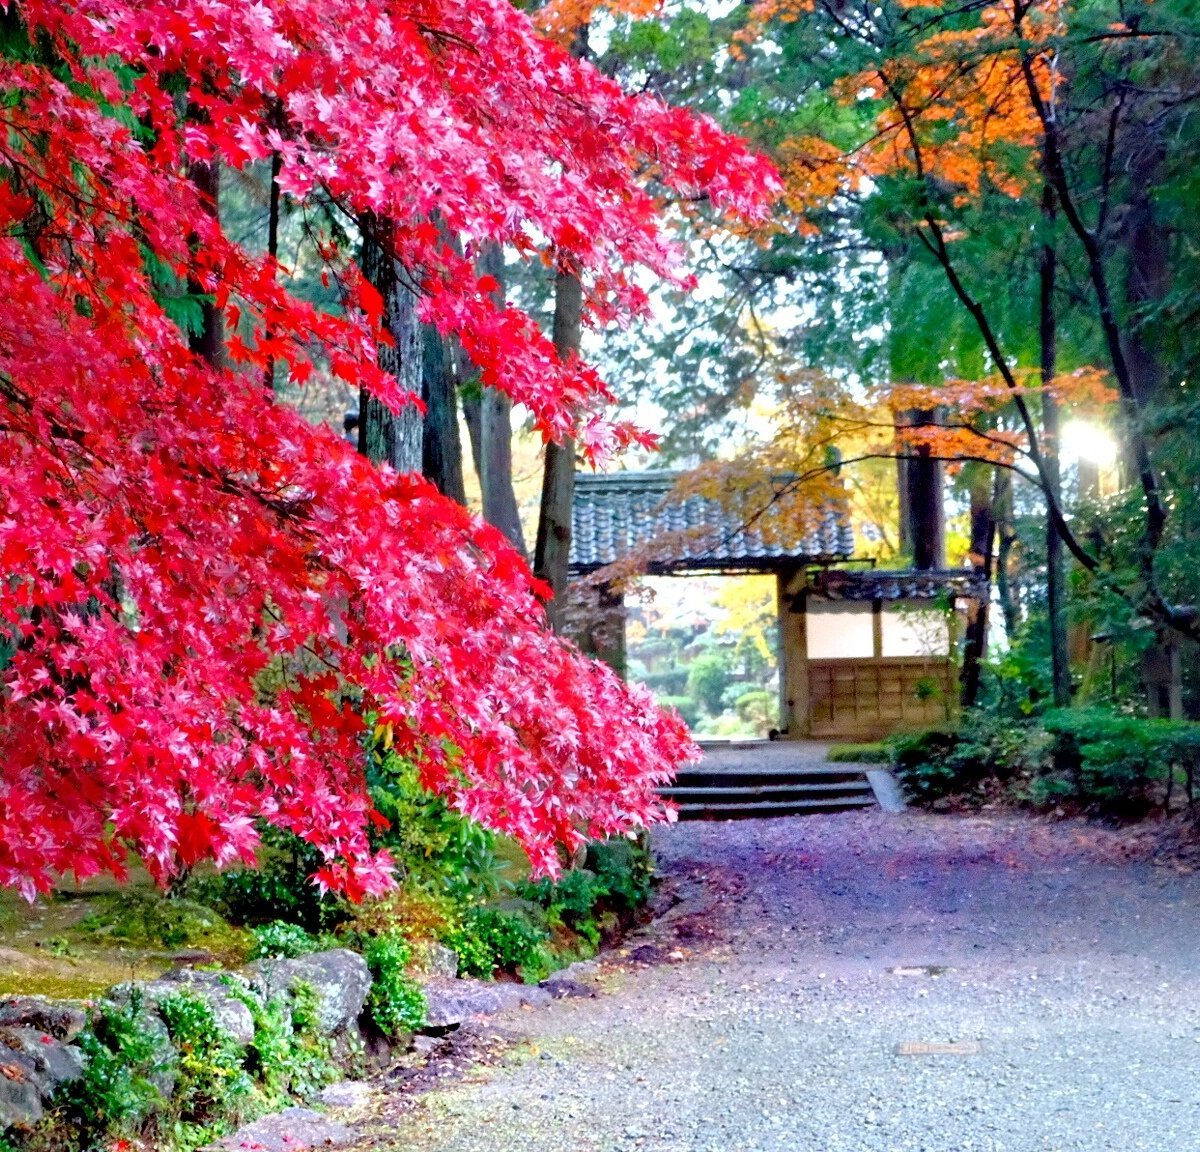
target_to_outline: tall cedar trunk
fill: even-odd
[[[422,343],[423,348],[422,395],[426,407],[422,435],[422,472],[447,497],[461,504],[466,504],[461,441],[458,418],[457,383],[458,374],[452,341],[442,336],[433,325],[423,325]],[[461,249],[456,238],[451,234],[439,217],[439,226],[444,240],[457,251]]]
[[[1043,190],[1042,213],[1045,236],[1041,251],[1039,275],[1040,298],[1039,305],[1040,367],[1042,387],[1044,477],[1050,500],[1061,506],[1061,486],[1059,456],[1060,429],[1059,408],[1050,388],[1056,374],[1057,354],[1056,310],[1054,297],[1057,272],[1057,261],[1053,230],[1056,214],[1056,198],[1052,187],[1048,182]],[[1051,654],[1052,694],[1055,706],[1064,707],[1071,702],[1071,681],[1065,599],[1066,591],[1064,546],[1061,533],[1048,507],[1046,519],[1046,550],[1048,626]]]
[[[534,561],[534,573],[549,585],[555,597],[546,608],[551,628],[560,632],[564,623],[564,600],[567,585],[575,469],[575,444],[572,437],[559,443],[549,442],[546,447],[542,493]],[[583,294],[581,281],[568,270],[561,270],[556,277],[553,340],[560,359],[565,361],[580,349]]]
[[[911,557],[914,551],[913,542],[912,513],[909,496],[908,465],[909,461],[907,456],[897,451],[896,466],[898,513],[898,548],[902,556]]]
[[[909,544],[914,567],[920,570],[941,569],[945,563],[945,536],[943,498],[943,466],[941,461],[934,458],[928,446],[918,446],[907,451],[899,460],[900,502],[902,516],[901,541]],[[901,421],[910,426],[928,425],[937,421],[937,412],[915,410],[902,415]]]
[[[473,390],[463,403],[476,472],[480,486],[485,520],[497,528],[522,555],[528,555],[513,482],[512,434],[512,402],[503,392],[484,386]],[[501,247],[493,242],[482,249],[478,262],[479,272],[492,277],[497,283],[496,303],[502,307],[504,302],[504,255]]]
[[[970,504],[970,561],[975,572],[982,576],[986,590],[983,600],[971,604],[965,633],[961,701],[964,706],[972,706],[977,702],[981,683],[982,666],[987,652],[990,603],[990,589],[993,573],[996,526],[993,511],[993,470],[976,462],[967,466],[967,480]]]
[[[423,325],[424,361],[422,375],[422,394],[426,407],[423,429],[422,472],[444,495],[461,504],[466,504],[454,371],[448,341],[431,325]]]
[[[1019,627],[1019,612],[1012,580],[1016,546],[1018,541],[1014,521],[1012,475],[1007,469],[997,469],[993,495],[993,512],[998,538],[996,558],[996,586],[1005,625],[1006,637],[1011,645]]]
[[[415,294],[401,281],[394,261],[387,250],[389,229],[387,222],[375,217],[364,217],[360,224],[363,240],[361,264],[364,276],[382,296],[384,325],[393,338],[392,346],[381,345],[378,354],[379,365],[394,376],[405,391],[421,397],[424,353],[422,326],[417,318]],[[360,391],[359,451],[373,461],[389,463],[400,472],[420,472],[423,462],[423,419],[415,404],[405,404],[398,413],[393,413],[367,390]]]
[[[200,327],[189,335],[189,346],[192,352],[214,366],[219,366],[223,360],[224,338],[223,318],[211,295],[201,283],[189,279],[188,290],[192,295],[204,297]],[[220,170],[218,165],[197,162],[190,165],[189,175],[200,194],[207,212],[215,217],[219,214],[219,200]]]
[[[1156,219],[1150,193],[1151,179],[1143,170],[1140,174],[1140,185],[1131,203],[1125,220],[1124,241],[1127,249],[1129,270],[1126,285],[1126,298],[1133,316],[1126,344],[1131,383],[1140,405],[1144,407],[1161,399],[1166,380],[1166,370],[1155,343],[1148,333],[1145,317],[1164,301],[1170,288],[1170,241],[1167,228]]]

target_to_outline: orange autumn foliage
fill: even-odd
[[[838,147],[818,136],[807,135],[782,142],[773,158],[784,184],[783,205],[793,217],[793,226],[801,235],[816,235],[820,229],[804,214],[826,205],[855,181],[853,162]]]
[[[1022,67],[1022,55],[1060,29],[1060,15],[1046,4],[1027,8],[1011,0],[1003,0],[982,10],[977,24],[965,29],[942,29],[920,40],[907,56],[895,56],[873,70],[845,79],[838,88],[847,103],[873,96],[887,105],[876,120],[876,134],[859,153],[865,176],[900,174],[934,180],[954,191],[956,203],[964,203],[988,186],[1015,198],[1023,194],[1037,177],[1034,153],[1041,134],[1041,122],[1031,102]],[[1034,74],[1044,97],[1048,98],[1058,81],[1049,50],[1033,55]]]
[[[1030,445],[1012,417],[1013,393],[998,375],[980,380],[951,379],[937,385],[903,384],[864,390],[822,372],[780,369],[774,375],[783,395],[772,417],[774,432],[730,459],[707,462],[681,477],[667,502],[678,503],[699,496],[723,508],[725,524],[736,523],[756,532],[769,547],[794,548],[832,513],[847,514],[856,525],[877,520],[879,477],[895,485],[890,461],[927,448],[953,474],[969,461],[1017,466]],[[1032,403],[1049,393],[1067,410],[1095,413],[1113,404],[1116,396],[1105,374],[1091,367],[1059,375],[1048,388],[1041,386],[1035,373],[1018,373],[1021,396]],[[681,555],[694,555],[715,543],[700,528],[664,534],[643,545],[600,575],[605,582],[626,585],[641,573]],[[926,422],[912,419],[914,412],[937,413]]]
[[[540,31],[561,43],[570,43],[579,31],[591,23],[597,11],[602,10],[639,20],[652,18],[662,6],[662,0],[550,0],[537,12],[536,19]]]
[[[1015,394],[998,375],[978,381],[951,379],[934,386],[905,383],[880,390],[879,398],[896,416],[896,450],[903,453],[926,447],[954,471],[970,459],[1012,466],[1029,445],[1025,433],[996,426],[995,418],[1011,405]],[[1056,376],[1049,386],[1042,386],[1033,369],[1015,372],[1022,396],[1029,401],[1048,394],[1061,406],[1088,412],[1102,410],[1116,401],[1116,394],[1104,372],[1090,366]],[[907,422],[905,414],[916,411],[939,413],[934,423]]]
[[[1032,55],[1034,76],[1043,97],[1049,99],[1060,83],[1051,39],[1064,31],[1062,0],[999,0],[982,8],[970,26],[946,26],[962,19],[962,6],[943,5],[942,0],[893,0],[902,11],[922,9],[922,31],[900,51],[885,54],[873,68],[844,77],[833,89],[848,108],[872,99],[881,105],[871,137],[850,150],[808,135],[779,144],[775,158],[785,179],[787,208],[799,216],[826,207],[838,192],[861,190],[880,176],[901,175],[929,180],[948,190],[960,206],[987,187],[1016,198],[1036,180],[1035,153],[1042,126],[1031,103],[1022,69],[1022,55]],[[743,58],[751,45],[768,35],[772,23],[793,23],[817,13],[813,0],[759,0],[732,42],[731,55]]]

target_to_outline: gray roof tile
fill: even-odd
[[[863,601],[928,600],[944,596],[986,599],[988,592],[988,582],[982,574],[969,569],[903,570],[867,569],[831,569],[814,574],[809,579],[809,591],[829,600]]]
[[[626,472],[603,475],[577,475],[573,509],[570,567],[574,575],[588,573],[626,556],[633,548],[659,538],[668,550],[649,565],[651,571],[775,570],[792,564],[845,559],[853,553],[853,534],[846,509],[831,509],[824,514],[819,528],[787,546],[765,541],[761,533],[746,523],[753,515],[739,515],[715,500],[699,497],[669,503],[667,499],[680,474],[669,472]]]

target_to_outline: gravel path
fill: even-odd
[[[683,901],[653,928],[652,940],[609,969],[608,995],[512,1016],[488,1028],[513,1038],[501,1062],[415,1099],[382,1092],[359,1148],[437,1152],[747,1152],[782,1149],[818,1152],[1128,1152],[1200,1152],[1200,879],[1126,857],[1122,837],[1083,824],[866,812],[835,816],[671,827],[656,835],[664,870]],[[954,1055],[900,1055],[904,1042],[964,1044]],[[656,953],[663,962],[641,967],[635,960]],[[921,965],[939,966],[940,975],[912,972]]]

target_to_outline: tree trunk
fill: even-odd
[[[479,482],[481,493],[483,488],[482,442],[482,386],[475,386],[471,379],[471,369],[465,362],[465,357],[456,357],[456,376],[459,384],[464,423],[467,429],[469,444],[476,477]]]
[[[1149,190],[1152,186],[1142,172],[1142,184],[1131,201],[1125,223],[1124,238],[1128,254],[1128,273],[1126,285],[1126,300],[1132,313],[1126,345],[1131,384],[1140,406],[1145,407],[1161,399],[1166,380],[1166,370],[1155,343],[1147,329],[1146,314],[1162,304],[1170,288],[1170,240],[1167,228],[1156,220]]]
[[[900,493],[900,508],[907,525],[901,529],[901,539],[910,545],[914,568],[921,570],[935,570],[945,566],[945,534],[943,500],[943,462],[934,458],[928,446],[919,446],[907,451],[899,461]],[[937,422],[937,412],[915,410],[901,415],[901,421],[910,426],[928,425]]]
[[[1039,309],[1040,369],[1043,392],[1042,405],[1044,477],[1050,502],[1061,507],[1061,487],[1059,453],[1060,441],[1059,405],[1049,390],[1056,375],[1057,353],[1057,321],[1054,295],[1057,272],[1057,259],[1053,230],[1056,214],[1056,200],[1053,188],[1048,182],[1043,190],[1042,223],[1046,233],[1041,252],[1039,273],[1040,291]],[[1069,706],[1071,696],[1071,680],[1065,598],[1066,594],[1065,560],[1062,536],[1048,505],[1046,520],[1046,550],[1048,626],[1051,654],[1052,694],[1055,707]]]
[[[188,292],[195,296],[203,296],[201,323],[199,329],[189,334],[189,347],[192,352],[215,367],[222,366],[224,347],[224,330],[222,313],[205,286],[195,280],[188,280]],[[218,165],[197,162],[190,165],[189,176],[201,195],[205,211],[214,217],[219,215],[220,170]]]
[[[911,558],[914,552],[912,522],[912,512],[909,498],[908,457],[897,449],[896,468],[898,517],[898,549],[902,556]]]
[[[393,346],[380,346],[378,360],[381,367],[395,376],[402,388],[417,397],[421,397],[424,353],[422,326],[417,318],[415,294],[402,282],[394,260],[387,250],[388,222],[368,216],[361,221],[363,240],[361,265],[364,275],[381,295],[384,307],[384,325],[393,338]],[[359,452],[376,462],[387,462],[399,472],[419,472],[423,463],[423,419],[415,404],[406,404],[395,414],[364,388],[360,393]]]
[[[276,276],[275,265],[278,259],[280,218],[281,214],[281,190],[279,180],[282,168],[282,160],[280,152],[273,152],[269,173],[268,206],[267,248],[268,259],[272,267],[272,277]],[[264,386],[272,392],[275,388],[276,362],[272,355],[264,368]],[[265,333],[268,339],[273,335],[269,325]]]
[[[483,494],[485,519],[499,529],[519,552],[526,556],[527,550],[513,483],[511,399],[496,389],[484,388],[481,398],[481,441],[483,472],[481,484]]]
[[[561,443],[549,442],[546,447],[542,493],[534,562],[534,573],[549,585],[555,595],[547,608],[549,623],[556,632],[562,629],[565,593],[567,587],[574,485],[575,445],[573,438],[567,438]],[[560,359],[564,362],[580,348],[583,293],[581,281],[569,271],[560,270],[556,279],[553,340]]]
[[[990,590],[993,571],[996,526],[993,511],[993,492],[992,469],[976,463],[967,465],[967,477],[970,505],[970,560],[974,571],[985,579],[985,599],[971,604],[965,633],[961,701],[965,708],[977,703],[981,682],[982,666],[987,654],[990,602]]]
[[[426,407],[423,430],[422,472],[444,495],[464,505],[466,501],[454,373],[448,343],[433,325],[423,325],[423,349],[422,394]]]
[[[463,402],[476,471],[480,485],[485,520],[500,530],[522,555],[528,555],[514,487],[512,457],[512,403],[507,395],[495,389],[482,386]],[[504,253],[498,244],[490,244],[482,249],[478,263],[479,271],[494,278],[498,284],[496,302],[502,308],[504,301]]]
[[[1006,637],[1010,646],[1019,628],[1019,611],[1012,582],[1014,562],[1014,553],[1018,540],[1013,520],[1013,502],[1012,475],[1005,469],[997,469],[993,493],[993,514],[998,538],[995,565],[997,591],[1005,626]]]

